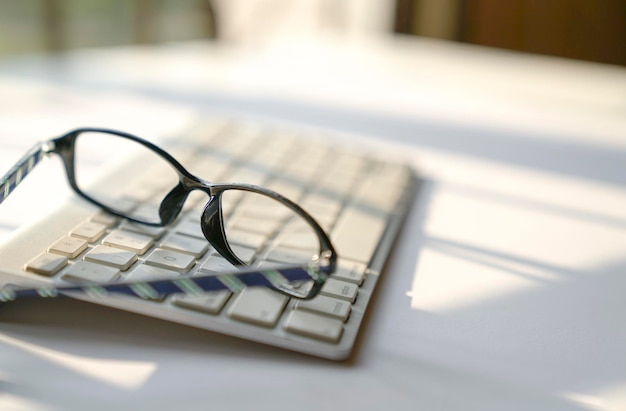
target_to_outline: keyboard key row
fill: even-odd
[[[337,342],[343,332],[343,326],[350,314],[352,306],[350,301],[320,295],[311,300],[297,302],[284,324],[285,331],[329,342]],[[250,288],[236,295],[226,314],[230,319],[268,328],[275,328],[288,303],[288,298],[271,290],[262,288]],[[229,290],[212,293],[207,293],[200,296],[176,295],[172,297],[172,303],[180,308],[188,309],[213,315],[217,315],[223,310],[232,294]]]

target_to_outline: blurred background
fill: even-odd
[[[221,42],[266,41],[279,36],[314,35],[328,32],[349,36],[369,35],[382,33],[412,35],[562,57],[626,66],[626,0],[298,0],[0,0],[0,56],[13,54],[63,50],[75,48],[133,44],[144,44],[209,38]]]

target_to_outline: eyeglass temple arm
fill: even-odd
[[[50,142],[40,142],[31,148],[0,180],[0,204],[8,197],[23,180],[32,170],[46,155],[50,150]]]
[[[8,284],[0,288],[0,303],[24,297],[56,297],[60,295],[76,293],[85,294],[94,297],[105,297],[110,293],[137,296],[144,299],[155,298],[159,296],[175,294],[200,295],[204,292],[226,290],[238,293],[247,287],[265,287],[277,289],[273,277],[278,276],[292,283],[294,282],[311,280],[315,276],[322,276],[321,281],[315,281],[312,287],[301,294],[291,294],[302,299],[309,299],[317,295],[325,279],[328,274],[325,267],[317,267],[314,273],[312,267],[293,266],[257,271],[236,272],[218,275],[207,275],[195,277],[139,282],[100,284],[92,283],[73,286],[47,286],[36,288],[24,288]]]

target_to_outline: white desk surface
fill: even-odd
[[[4,170],[34,141],[82,125],[107,126],[152,136],[182,126],[195,108],[280,119],[366,136],[353,138],[356,144],[374,141],[413,163],[422,174],[422,185],[391,258],[352,359],[339,364],[149,318],[74,301],[42,301],[5,305],[0,314],[0,410],[186,409],[276,409],[513,410],[626,410],[626,111],[626,69],[428,41],[402,38],[335,42],[298,39],[288,42],[218,46],[200,43],[80,51],[61,56],[29,56],[0,60],[0,165]],[[55,197],[55,189],[65,189],[61,170],[47,165],[49,171],[34,175],[0,210],[0,233],[5,235]]]

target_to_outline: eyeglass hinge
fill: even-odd
[[[44,153],[48,154],[54,151],[56,147],[55,142],[53,141],[48,141],[44,143],[43,142],[41,149]]]

